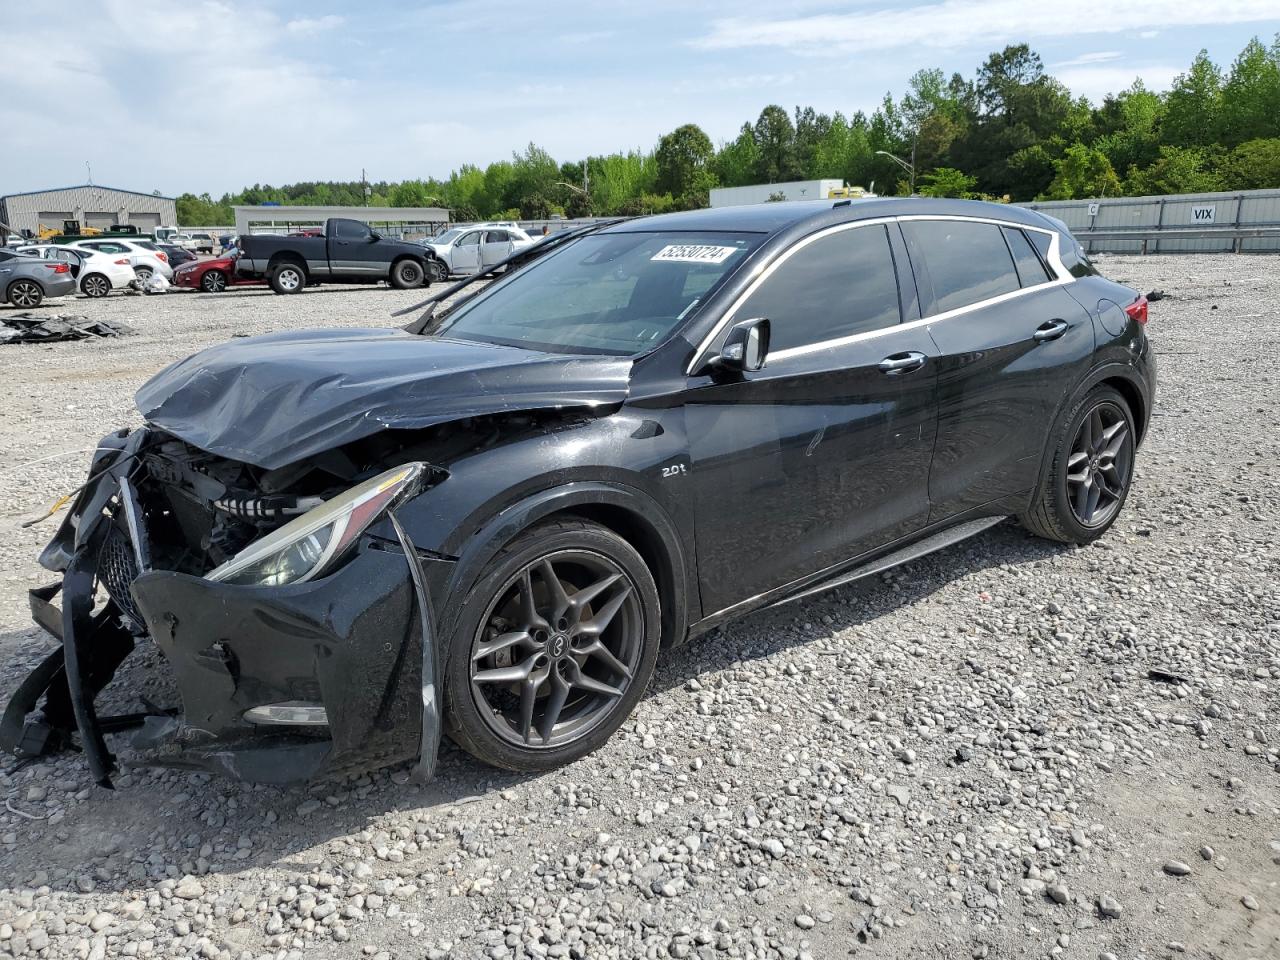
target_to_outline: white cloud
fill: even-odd
[[[1178,74],[1182,72],[1182,68],[1166,64],[1152,64],[1141,66],[1082,66],[1054,72],[1054,76],[1063,83],[1077,96],[1085,96],[1095,103],[1099,103],[1109,94],[1114,94],[1128,88],[1139,77],[1148,91],[1158,91],[1167,89]]]
[[[1086,65],[1106,62],[1119,59],[1123,54],[1118,51],[1098,51],[1100,52],[1085,53],[1069,60],[1059,61],[1049,65],[1051,69]]]
[[[1115,33],[1153,27],[1221,26],[1225,24],[1273,21],[1277,18],[1276,0],[1219,0],[1213,3],[1170,3],[1166,0],[1075,0],[1068,10],[1057,4],[1029,4],[1022,0],[947,0],[930,5],[772,19],[761,17],[738,17],[715,20],[709,35],[693,41],[694,46],[715,50],[751,47],[777,47],[804,54],[831,55],[912,47],[955,48],[1016,40]]]
[[[296,35],[309,35],[337,28],[345,22],[345,17],[330,14],[315,18],[297,18],[290,21],[286,24],[286,31]]]

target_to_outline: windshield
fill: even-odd
[[[451,228],[432,238],[427,243],[442,244],[449,244],[463,232],[461,228]]]
[[[763,237],[759,234],[650,232],[590,234],[499,282],[443,319],[438,336],[475,340],[561,353],[580,353],[628,356],[643,352],[666,338],[748,255]]]

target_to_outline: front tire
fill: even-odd
[[[203,291],[209,293],[217,293],[225,291],[227,287],[227,277],[221,270],[210,270],[203,275],[200,286]]]
[[[544,771],[576,760],[600,748],[631,713],[652,677],[660,640],[660,604],[654,578],[635,548],[606,528],[580,520],[561,520],[533,527],[502,549],[486,567],[464,601],[456,623],[445,666],[445,721],[452,739],[475,757],[494,766],[519,771]]]
[[[448,270],[445,264],[438,259],[432,258],[427,261],[426,274],[428,283],[444,282],[448,277]]]
[[[27,279],[19,279],[11,283],[7,290],[6,297],[9,303],[22,308],[27,309],[38,307],[44,299],[44,291],[37,282]]]
[[[81,290],[89,298],[101,298],[107,296],[112,288],[110,281],[106,276],[99,274],[91,274],[81,279]]]
[[[152,268],[147,266],[134,267],[136,279],[144,285],[155,274]]]
[[[424,279],[424,270],[420,263],[412,259],[404,259],[393,264],[390,277],[391,284],[394,288],[403,290],[415,288],[421,285]]]
[[[1099,386],[1078,400],[1056,427],[1049,470],[1028,512],[1019,518],[1023,525],[1035,535],[1065,543],[1086,544],[1100,538],[1119,516],[1130,489],[1136,450],[1136,430],[1132,412],[1123,396],[1111,387]]]
[[[281,295],[300,293],[306,284],[306,274],[301,266],[291,263],[282,263],[274,270],[270,278],[270,285],[274,292]]]

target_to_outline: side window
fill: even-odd
[[[370,235],[370,229],[364,224],[357,221],[338,220],[335,226],[335,238],[348,241],[354,241],[367,240]]]
[[[902,225],[912,257],[922,259],[932,284],[934,297],[934,313],[946,312],[1020,289],[1020,283],[1012,257],[997,225],[969,221],[926,220],[922,221],[904,221]]]
[[[1045,263],[1049,263],[1049,257],[1052,238],[1048,233],[1040,230],[1028,230],[1026,234]]]
[[[469,232],[458,240],[456,246],[470,246],[477,245],[479,242],[481,234],[478,232]]]
[[[1046,268],[1023,231],[1015,228],[1004,227],[1003,232],[1012,254],[1019,279],[1023,288],[1031,287],[1047,282],[1050,278]]]
[[[498,230],[500,231],[489,231],[484,234],[484,243],[505,243],[508,239],[507,232]]]
[[[762,282],[735,313],[737,319],[768,317],[771,322],[771,352],[875,330],[899,323],[901,318],[896,276],[885,226],[878,224],[834,232],[797,250]]]

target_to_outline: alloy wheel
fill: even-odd
[[[106,296],[110,290],[109,282],[103,277],[97,275],[93,275],[85,279],[82,284],[83,292],[88,296],[94,298],[98,298]]]
[[[27,280],[19,280],[9,288],[8,298],[15,306],[27,308],[36,306],[41,302],[42,292],[40,288],[35,282]]]
[[[294,291],[300,287],[302,281],[300,273],[296,269],[286,267],[281,269],[277,275],[278,282],[280,287],[288,291]]]
[[[1067,462],[1067,492],[1073,515],[1084,527],[1098,527],[1108,522],[1119,508],[1130,480],[1133,458],[1133,440],[1127,416],[1116,404],[1105,400],[1091,409],[1084,417],[1076,433]]]
[[[553,552],[525,566],[501,589],[487,611],[471,647],[469,672],[472,695],[487,725],[507,741],[535,748],[559,747],[583,737],[606,720],[629,689],[644,649],[644,617],[635,585],[622,567],[604,555],[582,549]]]
[[[219,271],[215,270],[205,274],[202,280],[202,285],[205,291],[212,293],[221,292],[226,289],[227,283],[225,276]]]

